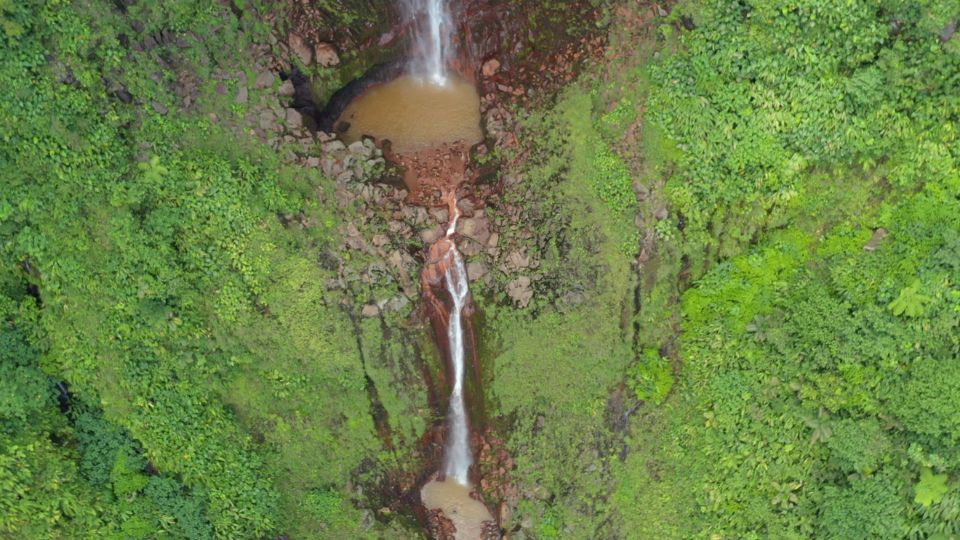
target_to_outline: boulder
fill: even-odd
[[[449,210],[445,208],[432,208],[429,212],[434,221],[441,224],[446,224],[449,219]]]
[[[375,304],[367,304],[363,306],[361,313],[363,317],[371,318],[376,317],[380,314],[380,308]]]
[[[488,272],[486,265],[478,261],[467,263],[466,269],[469,281],[473,282],[478,280],[487,274]]]
[[[275,131],[277,126],[276,125],[276,119],[271,110],[264,110],[260,112],[258,120],[259,127],[265,131]]]
[[[463,255],[469,257],[473,257],[479,255],[483,250],[482,246],[476,242],[472,240],[468,239],[462,239],[457,243],[459,249]]]
[[[486,217],[481,215],[476,217],[462,219],[458,221],[458,234],[474,240],[485,246],[491,235],[489,221]]]
[[[486,77],[490,77],[494,75],[498,72],[501,65],[497,59],[493,58],[488,60],[483,64],[482,69],[482,74]]]
[[[279,86],[278,91],[279,95],[283,97],[293,97],[295,94],[295,89],[294,85],[292,81],[288,79]]]
[[[331,141],[324,143],[322,148],[325,153],[331,153],[346,150],[346,147],[342,141],[338,140],[331,140]]]
[[[245,85],[239,87],[237,94],[235,98],[235,103],[240,104],[246,103],[248,101],[249,93],[247,88]]]
[[[518,307],[523,308],[528,305],[533,296],[533,292],[530,278],[525,276],[521,276],[509,284],[507,288],[507,295],[515,302]]]
[[[866,251],[875,251],[879,246],[882,242],[889,234],[887,230],[883,228],[877,228],[874,232],[871,238],[868,242],[863,248]]]
[[[332,67],[340,64],[340,60],[335,48],[332,44],[324,42],[317,44],[314,50],[317,63],[323,67]]]
[[[275,78],[274,74],[269,71],[263,71],[258,74],[255,80],[255,84],[254,85],[256,89],[264,89],[269,87],[273,85]]]
[[[313,52],[310,47],[307,46],[302,37],[295,33],[291,33],[288,37],[288,44],[292,52],[294,53],[304,66],[309,66],[313,59]]]
[[[443,230],[439,227],[434,227],[419,231],[419,235],[422,241],[426,244],[432,244],[443,236]]]
[[[519,271],[530,267],[530,257],[524,252],[518,251],[514,251],[507,256],[506,265],[505,265],[508,271]]]
[[[298,111],[292,108],[287,108],[285,114],[285,121],[286,125],[289,130],[295,130],[303,127],[303,118],[302,114]]]
[[[362,141],[355,141],[349,145],[348,149],[351,153],[361,155],[365,157],[372,157],[372,150],[365,145]]]

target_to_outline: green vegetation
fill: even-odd
[[[496,149],[504,188],[486,208],[503,255],[473,287],[479,315],[486,414],[514,464],[506,528],[515,538],[742,539],[954,539],[960,537],[960,124],[960,39],[947,31],[960,17],[955,0],[681,0],[667,13],[634,3],[604,2],[608,52],[534,111],[516,107],[518,147]],[[214,539],[407,538],[422,534],[397,502],[425,467],[420,440],[443,411],[432,410],[422,375],[440,370],[425,327],[414,314],[415,275],[392,275],[423,244],[415,233],[434,223],[376,211],[314,167],[300,167],[297,158],[323,159],[321,148],[258,134],[261,98],[277,99],[279,80],[254,84],[278,46],[273,26],[301,31],[314,22],[306,8],[283,9],[267,3],[0,1],[0,538]],[[373,2],[317,2],[323,37],[351,25],[353,42],[379,37],[383,14]],[[564,2],[523,15],[543,36],[588,35],[596,19],[570,16]],[[375,52],[343,51],[344,70],[304,68],[324,96],[364,68]],[[534,295],[522,308],[510,295],[519,277]],[[520,57],[540,60],[533,39]],[[493,259],[487,245],[473,261]]]
[[[319,252],[334,245],[337,210],[330,185],[316,173],[285,166],[267,146],[241,138],[228,126],[245,114],[245,104],[220,99],[211,82],[200,82],[195,111],[180,111],[183,77],[201,77],[243,62],[262,28],[221,8],[178,2],[155,6],[143,2],[122,12],[110,4],[34,2],[3,5],[5,27],[23,29],[0,37],[0,129],[2,133],[0,209],[3,312],[0,479],[0,536],[7,538],[259,538],[284,532],[300,537],[356,538],[379,535],[353,502],[357,487],[381,475],[382,446],[374,430],[359,349],[338,292],[325,289],[334,273],[315,264]],[[127,43],[163,30],[188,39],[188,43],[163,42],[150,52],[132,52]],[[276,215],[301,214],[310,227],[284,227]],[[181,79],[162,66],[176,65]],[[57,410],[58,395],[68,411]],[[203,42],[188,36],[215,36]]]
[[[544,114],[563,117],[572,98],[586,131],[568,133],[550,124],[535,124],[540,152],[566,156],[591,147],[590,175],[570,164],[546,171],[534,161],[523,170],[525,185],[550,184],[548,188],[518,195],[530,216],[539,207],[598,232],[592,235],[548,229],[568,251],[560,254],[568,269],[549,284],[562,291],[583,281],[584,268],[628,268],[628,260],[611,258],[592,246],[629,239],[632,232],[601,226],[626,207],[655,240],[631,251],[645,251],[636,279],[590,281],[591,294],[610,310],[603,316],[585,304],[543,306],[554,292],[543,290],[534,321],[512,320],[498,331],[502,347],[491,395],[511,422],[511,446],[518,463],[518,482],[527,489],[516,522],[531,518],[530,536],[576,538],[953,538],[960,533],[956,407],[960,320],[956,242],[960,229],[957,127],[960,105],[956,75],[960,62],[955,39],[943,43],[938,33],[958,16],[947,3],[689,2],[659,21],[657,35],[611,27],[611,66],[587,74],[579,84],[595,88],[592,99],[566,96]],[[630,171],[640,203],[619,207],[611,192],[623,170]],[[554,401],[595,403],[593,416],[551,417]],[[565,200],[572,186],[592,187],[609,212]],[[633,309],[634,335],[620,311],[634,282],[640,291]],[[623,394],[607,370],[619,370],[634,405],[617,405]],[[536,344],[504,381],[519,343]],[[589,366],[590,385],[566,373],[567,366]],[[566,383],[534,388],[548,371]],[[540,274],[550,272],[550,250],[541,250]],[[551,445],[549,431],[579,425]],[[534,478],[521,465],[532,457],[542,472]],[[572,327],[546,327],[557,311]],[[628,434],[622,434],[618,415],[630,414]],[[567,352],[569,342],[587,345],[588,352]],[[613,492],[596,490],[597,483],[613,481]],[[644,121],[641,137],[630,135],[637,121]],[[610,148],[623,160],[607,166]],[[604,348],[589,345],[603,331]],[[581,462],[564,457],[571,447]],[[632,345],[632,361],[621,356]]]

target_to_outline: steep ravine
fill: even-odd
[[[481,261],[498,254],[498,236],[485,212],[486,200],[502,187],[492,153],[515,144],[511,109],[521,103],[540,101],[565,83],[557,58],[572,54],[586,42],[570,40],[559,27],[534,38],[520,30],[526,22],[496,2],[464,2],[451,5],[457,28],[451,35],[457,53],[447,61],[453,73],[481,90],[480,109],[483,141],[475,146],[456,142],[413,154],[396,153],[392,146],[360,141],[347,145],[334,138],[337,117],[370,89],[386,83],[402,71],[403,62],[389,59],[369,70],[356,69],[367,59],[382,59],[381,53],[343,53],[344,69],[366,74],[350,82],[323,107],[304,109],[319,125],[324,154],[318,165],[338,183],[331,195],[361,219],[352,219],[342,227],[346,260],[342,254],[329,254],[340,268],[340,283],[348,292],[343,306],[351,316],[364,362],[371,415],[385,447],[393,457],[392,470],[362,490],[378,518],[389,519],[396,513],[416,515],[435,538],[452,538],[444,521],[422,509],[419,487],[443,469],[442,455],[447,437],[444,419],[454,380],[447,338],[452,300],[445,288],[418,283],[417,274],[426,274],[434,246],[454,237],[467,262],[462,268],[470,282],[489,282],[491,270]],[[502,497],[511,492],[509,474],[512,463],[500,436],[488,425],[482,381],[487,376],[480,365],[472,312],[477,308],[466,296],[463,323],[465,369],[464,396],[470,420],[470,447],[478,462],[471,475],[474,501],[484,496],[497,513],[481,512],[497,523],[510,513]],[[368,40],[359,47],[398,51],[416,34],[409,22],[401,22],[383,34],[376,44]],[[388,163],[383,173],[360,171],[358,159],[377,159],[382,152]],[[497,538],[504,532],[495,524],[485,527],[484,538]],[[457,211],[463,214],[450,237],[444,233]],[[525,291],[519,290],[509,300],[524,303]],[[357,183],[376,176],[388,183]],[[322,95],[313,94],[314,103],[322,103]],[[424,334],[426,320],[431,322],[431,332]],[[481,477],[480,470],[493,474],[489,479]]]

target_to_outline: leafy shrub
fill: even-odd
[[[646,349],[636,364],[628,369],[628,379],[637,399],[657,405],[661,404],[669,393],[674,383],[671,366],[668,359],[662,357],[656,349]]]
[[[882,477],[854,480],[849,487],[840,487],[828,486],[824,491],[824,499],[821,505],[820,522],[818,538],[845,540],[854,538],[871,539],[898,539],[903,537],[906,527],[899,495],[892,482]]]

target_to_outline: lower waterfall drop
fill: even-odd
[[[449,241],[449,249],[446,255],[450,260],[446,267],[444,279],[453,303],[447,326],[447,334],[450,350],[450,357],[454,372],[454,381],[448,412],[449,432],[444,459],[444,471],[445,475],[463,485],[469,485],[468,472],[473,460],[469,442],[469,429],[463,394],[464,364],[465,357],[462,314],[469,291],[466,273],[462,258],[453,239],[459,214],[455,198],[452,198],[451,210],[453,215],[445,235]]]

